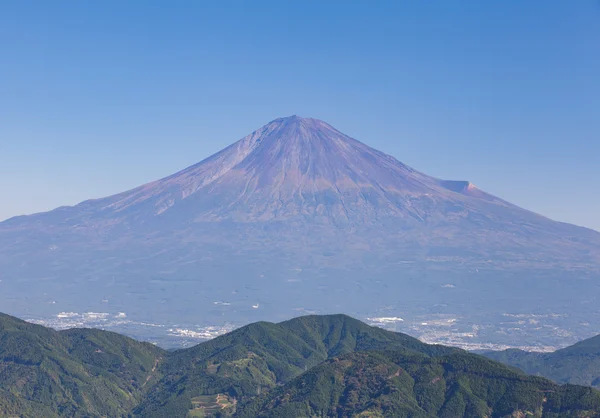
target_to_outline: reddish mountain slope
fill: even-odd
[[[493,196],[464,181],[448,181],[430,177],[342,133],[322,121],[294,116],[275,120],[218,153],[174,175],[108,198],[92,200],[46,213],[14,218],[0,224],[0,284],[11,293],[42,301],[67,286],[68,294],[83,303],[100,294],[123,294],[122,310],[141,294],[150,304],[163,294],[177,292],[176,301],[195,293],[210,301],[240,296],[244,287],[251,307],[263,296],[279,305],[291,297],[289,283],[303,283],[299,294],[319,290],[344,289],[348,282],[362,291],[380,286],[377,294],[413,290],[418,287],[397,280],[408,276],[426,284],[428,271],[447,276],[466,277],[479,271],[502,272],[527,279],[543,273],[597,277],[600,266],[600,233],[545,218]],[[15,309],[28,303],[10,296]],[[339,309],[354,299],[340,296]],[[330,299],[326,299],[313,302],[316,310]],[[481,289],[469,294],[469,298],[480,297]]]

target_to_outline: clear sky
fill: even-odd
[[[146,0],[58,1],[1,0],[0,4],[0,219],[112,194],[167,175],[203,159],[273,119],[293,114],[323,119],[345,133],[390,154],[422,172],[447,179],[470,180],[484,190],[549,217],[600,229],[600,4],[599,0],[407,1],[150,1]]]

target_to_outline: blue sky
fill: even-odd
[[[368,1],[92,1],[0,1],[0,219],[112,194],[173,173],[204,158],[273,119],[293,114],[323,119],[349,135],[386,152],[421,171],[441,178],[470,180],[484,190],[549,217],[600,229],[600,2],[596,0],[562,1]]]

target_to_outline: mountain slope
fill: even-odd
[[[0,314],[0,415],[5,416],[15,415],[27,417],[41,416],[48,417],[66,416],[81,417],[122,416],[140,401],[148,386],[161,376],[154,370],[164,354],[162,350],[146,343],[141,343],[114,333],[88,329],[59,332]]]
[[[165,376],[146,400],[134,411],[139,415],[147,417],[174,416],[185,413],[196,396],[224,393],[240,400],[246,400],[262,390],[267,390],[288,381],[330,357],[351,352],[369,350],[400,349],[410,352],[437,355],[448,354],[458,350],[452,348],[425,344],[409,336],[369,326],[357,320],[344,315],[300,317],[277,324],[262,322],[249,325],[189,349],[176,351],[171,354],[168,361],[161,370]]]
[[[309,416],[352,417],[407,417],[422,418],[445,417],[502,417],[533,416],[538,417],[599,416],[600,393],[588,388],[569,386],[560,387],[546,380],[518,374],[496,363],[468,353],[461,353],[435,358],[401,352],[353,352],[325,362],[287,384],[268,393],[241,407],[237,417],[305,417]]]
[[[519,350],[508,350],[497,352],[489,352],[483,353],[486,357],[520,369],[530,374],[543,376],[562,384],[566,383],[573,384],[600,387],[600,336],[596,336],[573,345],[550,353],[538,353]]]
[[[238,325],[265,318],[279,320],[300,312],[329,313],[343,311],[366,318],[392,306],[394,316],[428,314],[429,306],[444,306],[444,314],[465,317],[474,324],[496,319],[497,309],[518,310],[524,305],[508,290],[520,287],[541,310],[574,308],[564,299],[571,294],[590,294],[600,273],[600,233],[547,219],[491,195],[464,181],[448,181],[428,176],[344,134],[322,121],[294,116],[273,121],[216,154],[180,172],[126,192],[35,215],[18,217],[0,223],[0,301],[10,313],[45,318],[64,312],[135,312],[137,322],[167,325],[178,323],[214,326],[228,320]],[[432,291],[451,281],[462,282],[451,294]],[[398,294],[405,295],[402,307],[397,305]],[[157,326],[144,332],[160,332]]]
[[[179,223],[233,220],[238,222],[299,221],[311,220],[328,224],[341,225],[384,224],[392,218],[400,230],[426,225],[442,227],[454,224],[470,225],[492,230],[509,227],[505,238],[511,240],[518,236],[533,239],[532,232],[543,233],[576,246],[578,241],[570,242],[568,234],[580,235],[583,240],[600,246],[600,233],[556,222],[519,208],[478,189],[469,182],[440,180],[416,171],[393,158],[345,135],[323,121],[293,116],[275,120],[229,147],[199,163],[171,176],[111,197],[88,201],[74,207],[64,207],[48,213],[14,218],[6,222],[3,229],[26,227],[32,221],[49,221],[54,224],[84,222],[77,227],[85,229],[97,226],[108,226],[125,222],[132,228],[152,217],[176,218]]]
[[[483,357],[448,347],[424,344],[411,337],[372,327],[344,315],[306,316],[276,324],[263,322],[252,324],[195,347],[169,352],[107,331],[82,329],[59,332],[0,314],[0,415],[23,417],[156,417],[183,418],[203,416],[276,416],[297,417],[304,416],[469,417],[532,416],[547,417],[600,417],[600,393],[590,388],[569,385],[559,386],[543,378],[529,377]]]

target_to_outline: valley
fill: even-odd
[[[426,343],[448,345],[472,351],[490,350],[520,349],[525,351],[544,352],[553,351],[590,336],[594,331],[589,323],[583,322],[577,327],[570,326],[573,319],[567,315],[562,314],[504,313],[492,325],[488,324],[473,323],[461,317],[432,313],[428,315],[396,317],[369,317],[361,318],[368,324],[392,331],[410,333]],[[245,325],[245,323],[224,322],[207,325],[192,323],[165,324],[141,322],[129,318],[122,313],[115,314],[86,312],[81,314],[72,312],[60,312],[53,318],[27,318],[31,322],[59,330],[74,328],[91,327],[118,332],[140,340],[154,343],[165,348],[178,348],[187,347],[219,336]],[[321,314],[318,312],[301,310],[306,314]],[[391,311],[387,309],[380,309],[379,314]]]

